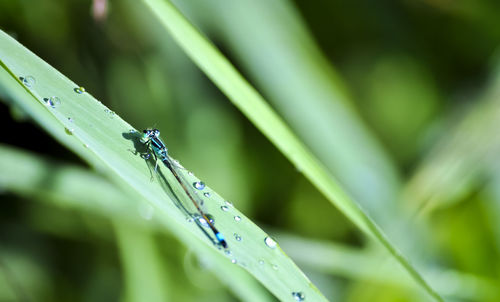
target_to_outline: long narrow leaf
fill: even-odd
[[[152,172],[149,163],[138,154],[142,148],[136,131],[127,123],[87,93],[78,90],[78,86],[18,43],[4,32],[0,32],[0,91],[19,107],[24,110],[53,136],[93,165],[99,168],[126,191],[139,195],[153,206],[161,217],[161,223],[187,245],[210,258],[216,263],[219,270],[228,272],[227,277],[236,268],[235,264],[249,272],[281,300],[288,300],[294,297],[305,297],[313,301],[322,301],[326,300],[318,290],[276,244],[259,228],[235,208],[228,204],[215,192],[207,186],[201,193],[210,193],[205,198],[206,210],[214,216],[218,228],[226,237],[230,250],[221,250],[215,246],[209,232],[195,222],[189,209],[183,210],[181,205],[186,206],[190,204],[173,176],[165,169],[160,168],[155,179],[151,181]],[[183,170],[183,176],[192,183],[200,181],[193,175]]]
[[[58,207],[74,209],[106,217],[114,222],[117,227],[128,225],[127,230],[136,225],[135,233],[146,233],[150,236],[149,232],[163,232],[167,231],[162,223],[164,216],[153,213],[147,203],[129,194],[125,194],[109,181],[94,172],[78,167],[49,160],[23,150],[0,144],[0,186],[6,191],[34,201],[46,202]],[[227,265],[226,258],[214,257],[212,265],[216,268],[213,272],[239,297],[243,300],[260,302],[271,301],[270,295],[255,279],[233,265]],[[157,285],[158,280],[148,280],[162,274],[156,271],[152,277],[150,274],[144,275],[145,271],[139,271],[143,282],[152,282],[151,286]],[[131,282],[127,286],[134,287],[133,291],[148,290],[157,297],[161,297],[160,289],[148,288],[137,289],[138,284]],[[135,261],[137,256],[131,255],[132,251],[122,251],[124,262]],[[123,231],[117,230],[119,245],[123,244]],[[135,278],[136,272],[125,273],[125,279]],[[156,253],[146,246],[146,253],[157,257]],[[126,272],[131,264],[125,263]],[[151,241],[146,240],[146,245],[151,245]],[[43,181],[50,177],[50,181]],[[206,255],[203,251],[200,255]],[[141,211],[143,215],[138,215]],[[146,298],[150,295],[142,296]]]
[[[258,92],[243,78],[223,55],[183,17],[170,1],[154,0],[143,0],[146,4],[184,50],[191,58],[228,97],[276,146],[312,183],[361,230],[367,235],[381,244],[396,258],[418,284],[430,294],[437,301],[443,300],[422,277],[408,261],[388,240],[379,228],[359,207],[338,184],[315,157],[306,148],[280,118],[276,115]]]

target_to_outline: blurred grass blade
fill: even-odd
[[[155,0],[143,0],[191,58],[228,97],[277,147],[311,182],[359,228],[370,237],[383,245],[397,259],[416,281],[436,300],[443,301],[440,297],[405,258],[395,248],[375,224],[351,199],[341,188],[333,178],[310,152],[303,145],[256,91],[247,82],[218,50],[189,23],[169,1]]]
[[[156,248],[153,234],[146,229],[115,221],[113,224],[117,237],[118,244],[124,269],[125,282],[126,286],[125,295],[125,301],[149,301],[153,302],[172,301],[171,293],[175,291],[171,288],[176,285],[168,280],[167,280],[160,257]]]
[[[396,262],[377,251],[350,247],[345,245],[306,239],[292,235],[278,232],[276,237],[294,260],[306,270],[311,270],[355,280],[364,280],[375,283],[394,285],[415,291],[416,287],[413,281],[398,268]],[[500,291],[494,280],[473,274],[435,267],[424,268],[426,274],[443,297],[447,299],[459,299],[475,301],[497,301],[500,297]],[[412,294],[421,294],[420,291]]]
[[[293,292],[301,292],[312,301],[326,301],[323,296],[278,245],[270,247],[264,243],[268,235],[235,208],[226,204],[223,198],[207,186],[203,191],[210,192],[210,197],[206,197],[205,208],[207,212],[213,215],[218,228],[225,236],[231,251],[226,253],[215,246],[212,240],[191,217],[195,210],[180,211],[180,204],[192,206],[173,176],[167,170],[160,167],[155,181],[151,181],[151,166],[139,154],[145,147],[137,140],[140,136],[130,125],[87,93],[80,93],[75,90],[78,86],[25,48],[5,33],[0,31],[0,92],[25,111],[52,135],[68,147],[77,152],[86,160],[103,171],[127,194],[140,195],[142,199],[150,203],[162,224],[180,240],[197,252],[217,263],[216,269],[225,272],[233,272],[231,281],[240,286],[234,287],[243,294],[249,287],[238,268],[243,268],[255,277],[271,292],[281,300],[287,300],[293,297]],[[183,169],[180,173],[192,184],[200,180]],[[50,174],[40,180],[48,185],[55,181]],[[29,79],[31,81],[25,82],[19,78]]]
[[[339,75],[322,53],[290,0],[241,0],[237,1],[215,0],[208,2],[204,0],[191,0],[189,1],[173,1],[188,17],[207,25],[211,33],[228,47],[251,77],[256,86],[300,139],[311,151],[338,179],[353,198],[383,227],[397,219],[395,208],[401,184],[394,164],[354,109],[354,103]]]
[[[500,255],[500,224],[497,222],[500,221],[500,166],[496,165],[496,173],[493,175],[492,180],[488,186],[487,184],[485,195],[490,196],[486,205],[486,218],[491,230],[494,245],[497,255]]]
[[[500,138],[499,134],[500,122],[500,59],[496,65],[488,87],[477,103],[473,103],[451,129],[446,129],[445,135],[428,154],[409,181],[404,190],[405,198],[408,202],[412,212],[418,211],[422,218],[427,216],[435,210],[443,207],[450,206],[475,189],[491,171],[491,167],[495,167],[500,153]]]

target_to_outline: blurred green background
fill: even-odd
[[[189,0],[175,0],[176,6],[228,57],[349,192],[422,272],[429,282],[448,301],[500,301],[500,167],[497,159],[500,149],[500,61],[496,56],[500,37],[500,2],[490,0],[464,1],[431,0],[419,1]],[[279,241],[282,247],[331,301],[426,301],[423,296],[389,264],[389,270],[380,269],[389,257],[379,251],[301,175],[269,141],[248,121],[186,56],[140,1],[45,1],[13,0],[0,1],[0,28],[96,97],[136,128],[158,127],[172,154]],[[24,178],[21,174],[0,176],[0,301],[232,301],[240,299],[210,273],[215,268],[205,264],[171,235],[148,225],[148,208],[138,201],[136,215],[129,219],[118,218],[98,206],[78,207],[72,200],[85,200],[86,196],[66,194],[61,188],[9,184],[8,179]],[[2,103],[0,112],[3,129],[1,143],[31,157],[33,164],[43,164],[49,169],[77,169],[82,183],[103,182],[109,187],[101,189],[121,197],[114,186],[29,121],[28,117]],[[141,293],[140,288],[156,288]]]

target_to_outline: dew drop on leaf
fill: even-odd
[[[47,106],[54,108],[55,108],[61,104],[61,100],[56,96],[52,96],[52,97],[43,99]]]
[[[272,249],[275,249],[277,245],[277,243],[270,237],[266,237],[264,241],[266,245],[267,246]]]
[[[78,88],[74,88],[74,91],[78,94],[82,94],[86,91],[84,87],[76,87]]]
[[[198,189],[199,190],[203,190],[205,188],[205,184],[203,182],[199,181],[194,183],[193,184],[194,188]]]
[[[25,77],[19,77],[19,78],[23,84],[27,87],[31,87],[35,85],[36,81],[36,79],[32,76],[29,75]]]

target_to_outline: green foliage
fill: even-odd
[[[489,57],[500,39],[496,7],[491,3],[399,3],[325,2],[246,0],[194,0],[94,1],[90,15],[87,2],[16,1],[0,3],[0,99],[7,104],[0,112],[4,130],[0,158],[0,300],[99,301],[225,301],[237,299],[252,301],[294,300],[293,292],[305,293],[305,301],[426,301],[499,301],[499,266],[500,250],[498,174],[498,63]],[[204,209],[214,216],[216,225],[229,241],[228,252],[216,247],[210,232],[188,219],[196,211],[172,175],[161,164],[157,175],[152,161],[139,156],[146,151],[135,129],[159,128],[170,152],[207,183]],[[268,233],[280,243],[274,250],[265,245]],[[182,175],[191,182],[200,180],[183,169]],[[79,84],[85,86],[88,92],[78,93]],[[108,11],[97,4],[111,4]]]
[[[278,248],[269,248],[264,241],[268,236],[241,213],[231,206],[229,210],[221,210],[222,207],[228,207],[220,196],[207,187],[204,191],[212,194],[206,198],[207,210],[211,213],[220,213],[214,217],[220,230],[226,234],[230,251],[217,250],[208,238],[207,231],[200,232],[198,224],[188,219],[182,208],[189,207],[189,201],[172,175],[160,169],[156,181],[151,181],[151,166],[138,154],[145,151],[139,140],[140,136],[132,127],[88,94],[76,92],[77,86],[29,52],[3,32],[1,38],[3,46],[0,55],[4,68],[3,89],[21,108],[36,107],[45,110],[52,119],[45,121],[53,128],[65,129],[56,134],[62,136],[58,139],[64,142],[68,135],[74,143],[66,145],[71,148],[79,143],[78,149],[84,148],[90,150],[91,154],[81,151],[90,163],[98,163],[114,179],[119,179],[118,183],[128,190],[136,191],[136,195],[152,204],[160,215],[165,217],[160,221],[189,246],[197,246],[197,252],[201,254],[228,258],[224,264],[230,272],[234,263],[239,264],[250,272],[281,300],[291,296],[293,292],[301,292],[315,300],[322,300],[321,295],[286,255]],[[18,78],[35,79],[23,87],[23,80],[8,78],[7,71]],[[184,171],[184,176],[191,184],[200,181]],[[118,227],[120,242],[128,242]],[[50,99],[57,96],[61,103],[48,103]],[[204,242],[207,246],[191,243],[197,240]],[[12,58],[8,53],[17,53],[19,57]],[[241,234],[243,241],[237,240],[237,234]],[[128,249],[124,259],[128,259],[128,252],[133,252]],[[236,221],[233,217],[240,217],[241,221]],[[137,297],[137,293],[131,293],[131,297]],[[177,198],[182,204],[178,205]],[[187,213],[194,213],[193,209]]]
[[[358,227],[371,238],[376,240],[390,252],[423,288],[438,300],[441,299],[400,253],[395,249],[376,225],[349,197],[313,155],[305,147],[274,112],[270,108],[260,95],[243,79],[229,62],[180,15],[173,5],[166,1],[145,1],[152,11],[166,27],[181,46],[195,62],[233,102],[280,150],[314,185]]]

